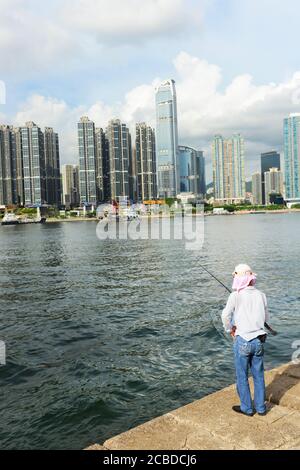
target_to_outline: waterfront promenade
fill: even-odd
[[[91,445],[88,450],[190,450],[273,450],[300,449],[300,364],[294,364],[290,363],[267,372],[266,376],[268,412],[266,416],[255,415],[251,417],[236,414],[230,408],[238,402],[234,384],[228,387],[185,406],[173,411],[105,441],[103,445]]]

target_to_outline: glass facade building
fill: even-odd
[[[252,204],[257,205],[261,205],[262,203],[262,182],[261,173],[257,172],[252,175]]]
[[[266,152],[261,154],[261,173],[262,195],[262,204],[266,204],[266,200],[265,193],[266,195],[265,186],[265,173],[270,171],[271,168],[277,168],[279,171],[281,168],[280,155],[278,152],[274,151],[269,151],[271,152]]]
[[[272,168],[264,174],[265,188],[265,204],[269,205],[271,202],[271,195],[274,194],[272,195],[282,196],[283,192],[283,175],[281,171],[276,167]]]
[[[116,201],[121,197],[124,198],[130,198],[129,185],[129,177],[130,163],[132,158],[131,139],[130,133],[126,125],[121,123],[119,119],[109,121],[106,131],[106,136],[108,148],[108,163],[107,167],[108,175],[109,193],[110,199]]]
[[[96,128],[95,134],[96,142],[96,175],[97,197],[98,201],[104,201],[105,197],[104,190],[104,171],[105,159],[107,158],[106,153],[107,150],[105,133],[102,128]]]
[[[152,200],[157,198],[156,160],[155,135],[154,129],[144,123],[136,123],[136,161],[137,175],[138,199],[142,201],[147,200]]]
[[[189,192],[193,193],[197,196],[201,196],[203,197],[206,193],[205,164],[205,160],[202,152],[190,147],[184,146],[178,146],[179,154],[180,183],[180,192]]]
[[[79,157],[79,169],[80,191],[80,200],[81,204],[97,204],[97,195],[96,172],[96,147],[95,124],[86,117],[84,115],[78,124],[78,135]]]
[[[79,169],[78,165],[73,165],[67,164],[62,167],[62,191],[63,195],[62,200],[63,204],[67,207],[70,207],[78,205],[80,201],[79,194]]]
[[[284,152],[285,172],[286,198],[289,199],[300,198],[300,178],[299,174],[300,164],[300,114],[291,114],[289,117],[284,119]]]
[[[159,197],[175,197],[179,193],[180,185],[178,150],[178,134],[177,111],[177,102],[175,84],[175,80],[166,80],[160,84],[156,91],[156,121],[157,119],[156,136],[157,168],[158,174],[158,193]]]
[[[220,135],[215,136],[212,147],[213,175],[215,199],[225,202],[237,202],[245,199],[245,184],[244,161],[244,140],[240,134],[234,134],[231,138],[226,140]]]
[[[45,154],[44,135],[40,128],[34,122],[28,122],[21,129],[22,148],[23,160],[24,182],[24,193],[25,205],[30,205],[34,204],[39,205],[46,203],[46,179]]]
[[[15,166],[16,160],[14,140],[14,133],[12,127],[4,125],[0,127],[0,205],[6,205],[15,203],[16,191],[16,183]]]
[[[46,127],[44,132],[33,122],[28,122],[22,127],[0,126],[0,203],[7,205],[39,205],[43,204],[58,205],[61,203],[61,185],[60,170],[59,141],[58,134],[54,132],[52,128]]]
[[[52,128],[46,127],[44,132],[45,152],[46,178],[46,200],[48,204],[53,205],[59,206],[61,203],[61,185],[60,168],[60,164],[59,141],[58,134],[54,132]]]

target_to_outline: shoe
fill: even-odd
[[[266,416],[267,412],[267,410],[261,413],[259,412],[256,413],[260,416]]]
[[[240,406],[233,406],[232,409],[234,411],[241,414],[245,414],[244,415],[252,417],[254,414],[253,412],[249,413],[246,413],[241,410]]]

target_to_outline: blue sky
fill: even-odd
[[[257,169],[259,153],[272,148],[282,151],[282,120],[285,115],[299,110],[298,89],[300,85],[299,75],[298,32],[300,17],[300,3],[295,0],[145,0],[52,0],[46,9],[42,3],[35,0],[0,0],[1,7],[0,28],[0,80],[5,82],[7,90],[6,105],[0,104],[0,118],[2,122],[21,124],[23,119],[32,119],[42,126],[51,125],[60,133],[62,162],[76,161],[76,122],[81,114],[88,113],[99,125],[104,126],[109,118],[118,115],[133,127],[135,120],[144,119],[155,125],[154,100],[154,88],[161,78],[172,77],[177,82],[180,139],[183,144],[194,145],[205,150],[209,163],[210,157],[210,141],[215,133],[241,132],[246,140],[246,168],[248,174]]]

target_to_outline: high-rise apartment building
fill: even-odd
[[[121,123],[120,119],[114,119],[109,122],[106,131],[108,158],[108,165],[107,165],[109,189],[109,198],[114,201],[117,201],[121,198],[130,198],[129,183],[129,167],[132,156],[131,141],[129,130],[126,125]]]
[[[96,145],[95,125],[94,122],[90,121],[88,117],[83,116],[78,124],[78,134],[79,156],[79,168],[80,190],[80,200],[82,204],[97,204],[98,200],[97,189],[96,157],[97,150]]]
[[[58,134],[54,132],[52,128],[45,128],[45,133],[33,122],[27,122],[23,127],[15,127],[4,125],[0,126],[0,203],[7,205],[40,205],[46,203],[52,205],[59,205],[61,201],[60,167],[59,146]]]
[[[215,136],[212,147],[213,175],[215,198],[218,201],[235,203],[245,199],[245,185],[244,162],[244,140],[240,134],[235,134],[229,139],[225,140],[222,136],[218,135]]]
[[[107,184],[107,181],[105,180],[105,176],[104,172],[105,168],[105,161],[107,158],[107,150],[106,137],[104,132],[102,128],[96,128],[95,134],[96,150],[96,178],[97,194],[97,198],[99,202],[105,200],[105,191],[104,184]]]
[[[283,176],[282,172],[275,167],[276,168],[270,168],[270,170],[264,174],[265,186],[265,204],[268,204],[267,205],[271,203],[271,198],[272,194],[274,195],[278,195],[282,196],[283,194]]]
[[[178,148],[178,134],[177,111],[177,102],[175,84],[175,80],[166,80],[160,84],[156,90],[156,118],[157,122],[156,133],[157,171],[158,173],[158,191],[159,197],[175,197],[179,193],[180,183],[179,167]]]
[[[252,175],[252,204],[255,205],[262,205],[262,182],[261,173],[257,172]]]
[[[281,168],[280,154],[278,152],[274,151],[270,151],[261,154],[261,170],[262,192],[262,204],[266,204],[265,193],[266,195],[265,186],[265,173],[269,171],[270,171],[271,168],[277,168],[279,171]]]
[[[78,165],[74,165],[66,164],[68,165],[63,165],[62,170],[62,201],[65,206],[69,208],[73,206],[77,206],[80,202],[79,191],[79,169]]]
[[[16,193],[14,198],[13,203],[23,207],[25,204],[24,181],[24,173],[23,158],[22,141],[22,137],[21,128],[14,128],[14,144],[15,166],[15,185]]]
[[[300,123],[300,114],[292,114],[287,118],[284,119],[284,151],[285,173],[285,177],[286,199],[299,199],[300,197]]]
[[[23,165],[24,179],[24,193],[25,205],[40,205],[46,203],[46,179],[45,156],[45,145],[43,132],[41,130],[34,122],[28,122],[20,129],[22,142]]]
[[[46,200],[48,204],[53,205],[59,206],[61,203],[61,190],[60,167],[59,138],[57,133],[50,127],[46,127],[44,133],[45,155],[45,162],[46,184]]]
[[[17,192],[16,163],[17,163],[16,156],[15,136],[12,126],[2,125],[0,128],[0,205],[17,204]]]
[[[183,146],[179,146],[179,156],[180,178],[180,192],[191,192],[198,196],[204,197],[206,193],[205,164],[205,161],[202,150],[201,152],[191,147]]]
[[[136,123],[136,165],[137,179],[138,199],[142,201],[149,200],[157,199],[157,188],[156,165],[155,131],[145,123]]]

